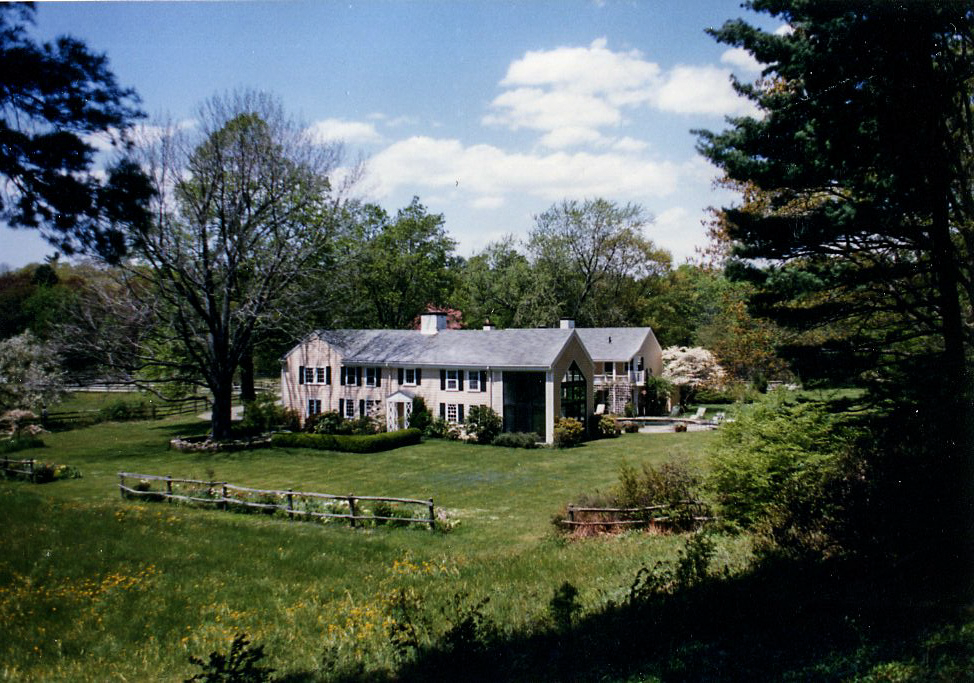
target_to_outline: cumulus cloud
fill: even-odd
[[[512,153],[484,144],[466,146],[457,140],[417,136],[395,143],[370,159],[370,176],[375,181],[377,194],[382,198],[401,188],[435,190],[454,187],[467,194],[474,206],[497,207],[507,193],[525,194],[551,202],[566,197],[605,196],[638,200],[647,196],[667,196],[677,189],[681,166],[670,162],[657,162],[619,153],[557,152],[546,154]]]
[[[739,96],[731,85],[729,72],[725,69],[713,66],[677,66],[670,71],[666,81],[656,95],[655,102],[660,110],[682,114],[738,115],[746,114],[755,114],[757,110],[751,102]]]
[[[665,71],[637,50],[615,51],[609,49],[606,39],[600,38],[585,47],[561,47],[550,50],[531,51],[511,63],[499,85],[504,89],[490,104],[490,111],[481,120],[486,125],[539,131],[541,145],[554,150],[583,146],[634,150],[633,138],[615,138],[611,133],[626,124],[625,112],[647,106],[674,113],[731,115],[753,112],[751,105],[737,95],[730,86],[730,68],[711,65],[681,66]],[[761,67],[743,51],[728,50],[721,61],[739,70],[752,71]]]
[[[309,132],[318,142],[325,142],[340,141],[351,144],[366,144],[379,142],[383,139],[372,123],[352,121],[332,118],[315,121],[309,128]]]
[[[750,73],[759,73],[763,67],[761,63],[754,58],[752,54],[743,48],[732,48],[725,51],[721,56],[720,60],[721,62],[739,70]]]

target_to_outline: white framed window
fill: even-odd
[[[467,385],[469,391],[474,391],[478,392],[481,390],[480,383],[480,371],[472,370],[467,372]]]
[[[315,368],[311,367],[304,367],[304,383],[309,384],[314,383]]]
[[[365,382],[366,386],[372,387],[376,386],[379,368],[374,367],[365,367]]]
[[[308,399],[308,411],[307,415],[309,416],[317,415],[321,413],[322,405],[321,400],[317,399]]]
[[[355,415],[355,406],[353,400],[345,400],[344,404],[345,412],[344,418],[348,419],[354,419]]]
[[[404,368],[404,385],[411,385],[415,386],[418,382],[417,381],[417,373],[415,368]]]
[[[365,414],[368,416],[374,416],[378,414],[380,410],[380,400],[365,399]]]
[[[448,423],[454,424],[458,422],[458,404],[447,404],[446,409],[446,419]]]
[[[326,375],[324,367],[317,367],[316,370],[316,382],[320,384],[326,383]]]
[[[459,389],[460,370],[446,370],[446,390],[451,391],[458,391]]]

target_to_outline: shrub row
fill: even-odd
[[[418,444],[421,440],[422,432],[417,429],[411,428],[405,430],[369,435],[308,434],[304,433],[279,433],[272,436],[272,445],[280,447],[297,447],[355,453],[371,453],[389,450],[405,446]]]

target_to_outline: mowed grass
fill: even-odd
[[[425,638],[433,638],[448,628],[458,595],[461,605],[489,598],[484,613],[502,629],[517,630],[543,619],[553,591],[567,580],[579,588],[583,608],[623,597],[640,567],[674,559],[682,545],[680,538],[640,533],[567,542],[552,533],[550,517],[579,494],[613,486],[622,463],[638,466],[676,460],[702,470],[711,433],[630,435],[569,450],[515,450],[436,441],[375,455],[338,454],[297,449],[274,449],[213,455],[183,454],[166,449],[172,435],[205,432],[206,424],[186,418],[159,422],[112,423],[44,436],[48,447],[36,453],[40,459],[79,466],[84,478],[41,485],[0,481],[0,677],[11,680],[183,680],[196,671],[187,657],[226,649],[234,634],[244,632],[266,647],[270,666],[295,675],[319,671],[323,656],[366,670],[392,666],[388,637],[396,597],[408,597]],[[288,488],[331,493],[429,498],[457,524],[449,533],[432,533],[424,527],[358,529],[165,504],[122,500],[117,489],[119,471],[221,480],[259,488]],[[735,567],[746,562],[747,538],[722,542],[717,561]]]

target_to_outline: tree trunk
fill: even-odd
[[[256,398],[255,379],[254,360],[252,347],[248,347],[241,359],[239,367],[240,373],[240,397],[241,401],[246,402],[252,401]]]
[[[232,378],[210,388],[214,397],[212,409],[211,430],[211,437],[216,440],[230,439],[231,433],[233,388]]]

